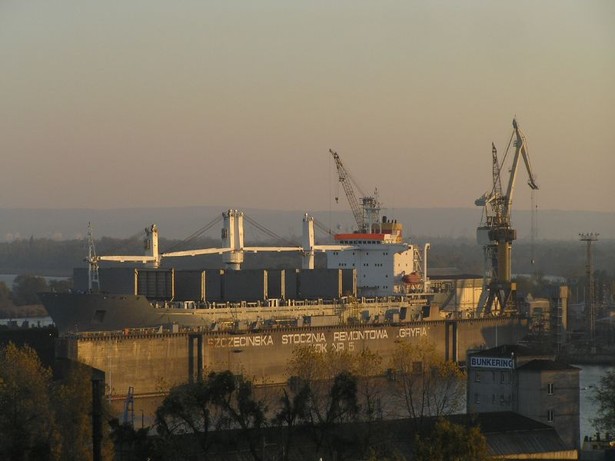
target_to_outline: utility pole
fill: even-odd
[[[586,284],[585,311],[588,334],[589,332],[590,347],[595,351],[595,328],[596,314],[595,309],[593,272],[592,253],[592,243],[598,240],[599,233],[579,233],[579,240],[587,243],[586,258]]]

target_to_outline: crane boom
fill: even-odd
[[[335,161],[339,180],[343,187],[356,222],[359,233],[372,233],[375,224],[379,222],[380,205],[377,188],[372,196],[368,196],[362,192],[360,188],[344,166],[338,154],[334,151],[330,149],[329,151],[332,155]],[[354,191],[353,183],[362,196],[359,203]]]
[[[523,159],[528,175],[528,185],[533,190],[539,189],[531,168],[526,140],[517,123],[513,118],[513,129],[506,155],[513,139],[515,150],[505,195],[502,191],[501,178],[502,167],[497,158],[497,150],[492,142],[492,190],[475,201],[476,205],[484,206],[484,214],[485,222],[477,230],[478,243],[483,245],[485,257],[485,267],[483,292],[479,306],[479,312],[484,307],[489,311],[497,299],[502,310],[511,299],[511,294],[514,289],[512,282],[511,259],[512,243],[516,238],[516,230],[512,228],[511,215],[515,182],[519,167],[519,160]]]
[[[525,137],[521,131],[515,118],[513,120],[513,124],[515,140],[515,148],[516,148],[507,189],[505,206],[503,213],[506,220],[510,223],[510,219],[512,208],[512,202],[516,177],[518,169],[519,157],[522,156],[528,175],[528,185],[533,190],[537,190],[538,188],[534,177],[532,171],[528,153],[526,148],[527,143]]]
[[[358,228],[359,232],[366,232],[362,208],[360,206],[351,183],[351,177],[350,175],[344,166],[338,154],[330,148],[329,151],[332,155],[336,165],[339,181],[342,185],[345,193]]]

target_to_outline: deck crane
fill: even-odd
[[[329,151],[332,155],[336,165],[339,181],[343,187],[357,225],[357,231],[360,233],[369,233],[373,232],[372,226],[379,222],[380,205],[376,190],[372,196],[368,196],[362,192],[358,185],[344,166],[337,152],[330,149]],[[362,196],[359,203],[354,191],[353,184]]]
[[[511,215],[514,189],[520,157],[523,159],[528,175],[528,185],[533,191],[538,189],[531,167],[526,140],[517,123],[513,118],[513,131],[502,164],[498,161],[496,146],[492,143],[492,190],[484,194],[475,201],[475,205],[484,207],[483,218],[481,224],[477,229],[477,241],[484,247],[485,267],[483,290],[479,302],[478,313],[488,312],[499,309],[503,311],[511,304],[514,287],[512,283],[511,260],[512,243],[516,238],[516,230],[511,227]],[[503,191],[501,174],[502,166],[512,143],[515,147],[515,151],[505,194]]]

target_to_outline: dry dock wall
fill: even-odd
[[[359,351],[366,348],[381,355],[385,365],[400,341],[418,342],[429,341],[435,344],[437,352],[445,359],[465,361],[467,350],[517,343],[527,332],[527,319],[494,319],[418,322],[393,326],[375,325],[277,329],[242,334],[214,333],[136,334],[130,331],[125,334],[98,333],[63,337],[58,342],[58,356],[72,358],[104,371],[109,391],[117,398],[125,396],[130,386],[134,387],[136,396],[144,396],[164,392],[174,385],[186,382],[198,374],[199,370],[212,371],[230,370],[254,379],[257,383],[279,384],[287,381],[287,366],[296,347],[311,347],[320,352],[337,351]]]

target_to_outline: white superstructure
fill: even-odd
[[[394,221],[388,221],[384,217],[382,223],[373,225],[370,233],[360,233],[338,234],[334,238],[344,249],[327,251],[327,269],[355,269],[357,276],[357,287],[360,296],[383,296],[412,293],[427,292],[426,261],[427,251],[430,245],[426,245],[423,256],[421,256],[419,248],[415,245],[404,243],[402,237],[402,225]]]

